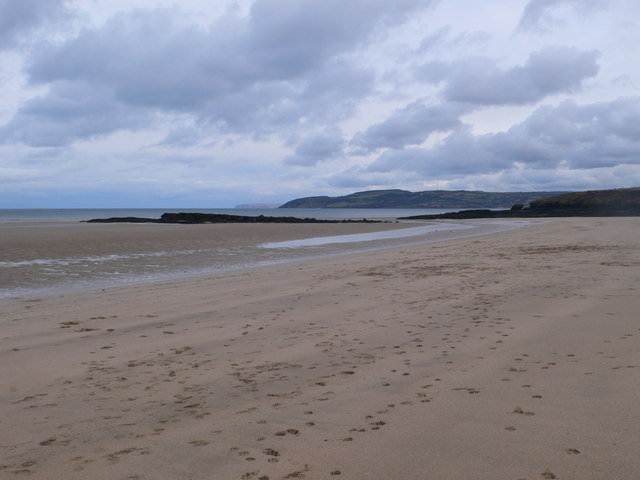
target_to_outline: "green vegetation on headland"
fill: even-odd
[[[360,192],[338,197],[320,196],[299,198],[283,204],[280,208],[441,208],[507,208],[512,205],[520,203],[525,204],[535,200],[565,193],[568,192],[505,192],[461,191],[431,191],[413,192],[397,189],[392,190],[377,190]]]
[[[567,193],[547,198],[541,198],[524,203],[517,203],[507,210],[474,209],[435,215],[423,215],[403,217],[405,219],[460,219],[483,218],[519,218],[581,216],[640,216],[640,187],[634,188]],[[321,220],[313,218],[258,216],[250,216],[184,212],[180,213],[165,213],[158,219],[134,217],[116,217],[88,220],[87,223],[164,223],[193,224],[218,223],[379,223],[372,220]],[[424,193],[468,193],[477,194],[485,192],[420,192]],[[530,193],[510,194],[526,196]],[[501,195],[493,192],[487,195]],[[385,208],[383,207],[361,207],[365,208]],[[391,192],[404,192],[399,189]]]
[[[86,223],[156,223],[179,224],[201,224],[224,223],[381,223],[380,221],[366,220],[368,219],[354,220],[349,219],[341,220],[321,220],[313,218],[281,217],[265,216],[261,215],[257,216],[249,216],[183,212],[181,213],[164,213],[159,219],[136,217],[113,217],[101,219],[95,219],[87,220]]]
[[[436,215],[424,215],[404,217],[406,219],[460,219],[483,218],[524,218],[547,217],[597,216],[640,216],[640,187],[623,189],[603,190],[578,192],[558,195],[553,197],[535,200],[526,205],[521,203],[513,205],[510,210],[467,210]]]

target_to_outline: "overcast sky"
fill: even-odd
[[[575,190],[640,186],[640,2],[634,0],[109,0],[0,0],[0,207],[227,207],[242,203],[280,203],[300,196],[345,194],[370,189],[397,188],[418,191],[438,188],[494,191]]]

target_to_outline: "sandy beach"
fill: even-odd
[[[0,300],[0,478],[61,479],[215,479],[269,480],[294,478],[367,480],[412,479],[639,479],[640,373],[640,218],[573,218],[552,219],[516,230],[471,238],[152,284],[36,298]]]

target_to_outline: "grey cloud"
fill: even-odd
[[[573,7],[576,12],[583,13],[587,13],[604,8],[607,4],[606,0],[529,0],[524,10],[517,29],[524,31],[545,31],[560,23],[555,14],[560,7],[567,6]]]
[[[301,93],[295,97],[300,108],[299,117],[304,117],[319,121],[337,121],[351,114],[361,99],[373,91],[375,76],[374,71],[356,66],[345,60],[330,61],[308,78]]]
[[[222,131],[236,133],[251,133],[258,136],[271,133],[280,127],[303,123],[312,125],[338,122],[351,114],[361,99],[372,91],[374,76],[372,72],[339,60],[333,60],[326,63],[311,75],[296,82],[278,81],[258,82],[246,89],[218,97],[214,105],[209,106],[196,113],[201,122],[215,125]]]
[[[65,43],[44,48],[33,58],[27,72],[33,84],[44,84],[61,81],[73,81],[84,82],[112,89],[119,100],[134,105],[157,106],[175,110],[192,108],[215,89],[224,91],[234,79],[230,77],[226,83],[215,75],[205,75],[205,66],[200,64],[202,51],[212,40],[199,31],[181,27],[175,20],[176,13],[173,9],[149,12],[138,11],[128,15],[122,14],[110,19],[100,30],[87,30]]]
[[[428,53],[443,47],[448,48],[455,48],[462,47],[466,49],[473,48],[478,49],[482,49],[490,38],[490,34],[484,31],[466,32],[461,33],[454,36],[451,35],[452,27],[447,25],[424,37],[421,42],[417,50],[419,53]]]
[[[550,11],[555,7],[562,4],[571,3],[571,0],[529,0],[522,15],[518,28],[522,30],[528,30],[541,28],[544,23],[548,23],[550,19]]]
[[[296,147],[293,155],[285,158],[284,162],[289,165],[312,166],[320,162],[338,158],[342,153],[345,143],[342,132],[338,127],[328,127],[321,131],[310,134],[300,141]]]
[[[548,107],[538,109],[525,123],[512,127],[513,134],[546,145],[550,156],[554,154],[573,168],[598,168],[640,163],[640,97],[628,97],[609,102],[598,103],[580,106],[569,100],[554,108]]]
[[[442,45],[446,42],[449,35],[452,29],[451,25],[447,25],[440,28],[436,31],[424,37],[421,42],[418,48],[418,51],[423,52],[431,50],[436,48]]]
[[[396,188],[400,185],[410,185],[415,179],[415,175],[407,172],[395,172],[391,173],[385,172],[374,172],[358,167],[353,167],[334,174],[324,179],[329,187],[354,190],[352,189],[377,189]]]
[[[125,108],[114,99],[110,91],[78,82],[60,82],[52,87],[47,95],[30,100],[21,109],[8,123],[0,128],[0,136],[5,142],[14,141],[38,147],[59,147],[80,139],[112,132],[121,129],[141,127],[148,123],[150,115],[137,109]]]
[[[433,132],[445,132],[460,127],[462,124],[458,117],[468,109],[454,103],[431,106],[427,106],[420,100],[396,111],[388,118],[380,123],[373,125],[363,132],[355,135],[351,142],[355,146],[360,147],[365,154],[383,147],[398,149],[410,145],[420,144],[428,138]]]
[[[578,90],[586,79],[594,76],[600,71],[596,61],[599,56],[598,51],[581,51],[575,48],[558,46],[544,48],[537,52],[531,54],[526,64],[506,70],[499,69],[492,60],[477,57],[449,65],[448,72],[442,73],[442,65],[436,69],[438,78],[445,78],[444,94],[447,99],[455,101],[483,105],[501,105],[534,103],[552,94],[572,92]]]
[[[248,19],[229,15],[205,29],[186,24],[176,9],[134,12],[118,15],[96,30],[86,30],[63,44],[40,49],[27,69],[31,83],[37,85],[74,82],[111,92],[119,107],[144,108],[191,114],[201,124],[224,131],[259,134],[268,133],[282,125],[295,125],[299,122],[319,122],[340,119],[352,111],[358,99],[369,93],[373,84],[373,73],[341,58],[372,39],[383,27],[401,22],[412,12],[430,5],[432,1],[404,0],[392,4],[382,0],[344,2],[340,0],[317,0],[301,3],[296,0],[257,0]],[[25,133],[22,137],[36,144],[38,140]],[[80,136],[81,132],[61,136],[67,138]]]
[[[370,167],[370,171],[390,171],[403,170],[415,172],[428,179],[439,175],[446,174],[464,175],[486,171],[491,172],[505,167],[509,163],[485,146],[482,139],[473,135],[468,129],[461,129],[451,134],[440,146],[432,148],[422,148],[414,147],[396,151],[390,150],[383,152]]]
[[[513,168],[494,174],[454,178],[446,182],[447,189],[467,189],[491,191],[524,191],[547,190],[583,190],[607,188],[614,186],[619,188],[637,186],[640,180],[637,168],[621,166],[617,167],[586,170],[548,169]]]
[[[371,189],[376,183],[372,178],[372,174],[367,172],[363,172],[357,169],[353,169],[346,172],[342,172],[338,174],[335,174],[329,178],[327,182],[331,187],[342,188],[364,188]],[[388,180],[387,176],[384,180]]]
[[[193,125],[187,126],[180,126],[172,128],[166,135],[164,139],[153,146],[164,146],[181,148],[193,146],[199,144],[206,135],[197,126]]]
[[[0,50],[13,47],[25,41],[29,40],[29,36],[36,30],[46,24],[63,18],[69,14],[66,8],[67,0],[0,0]]]
[[[411,171],[428,178],[437,175],[452,175],[491,174],[521,166],[536,169],[566,168],[574,170],[579,169],[610,168],[625,165],[638,165],[640,156],[640,97],[631,97],[609,102],[581,105],[567,101],[555,107],[541,107],[523,122],[514,126],[507,131],[493,134],[473,135],[469,130],[461,129],[448,136],[440,145],[430,148],[413,148],[397,151],[386,151],[368,168],[372,171]]]
[[[437,84],[445,80],[452,70],[452,64],[438,60],[433,61],[430,61],[418,66],[414,70],[414,74],[419,81],[435,84]]]
[[[355,0],[347,2],[340,0],[316,0],[301,3],[297,0],[259,0],[252,5],[249,35],[249,40],[252,46],[253,59],[261,65],[264,70],[271,70],[275,77],[286,71],[287,77],[305,72],[321,62],[350,49],[366,40],[382,25],[392,25],[403,21],[409,13],[434,3],[433,1],[409,0],[402,0],[391,3],[384,0]]]

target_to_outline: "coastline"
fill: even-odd
[[[396,208],[386,209],[377,208],[373,209],[336,208],[329,209],[315,208],[285,209],[263,208],[106,208],[96,208],[76,209],[0,209],[0,225],[7,223],[65,221],[80,222],[94,218],[115,217],[159,217],[165,213],[193,212],[256,216],[262,215],[271,216],[287,215],[301,218],[310,217],[320,219],[392,219],[402,216],[435,213],[443,213],[451,210],[445,209],[413,208],[401,209]]]
[[[44,298],[1,300],[3,348],[0,352],[4,390],[0,404],[0,472],[11,478],[29,473],[29,478],[166,479],[395,478],[502,479],[523,478],[639,478],[636,381],[639,366],[637,312],[640,257],[637,241],[640,218],[561,218],[501,233],[203,277]]]

